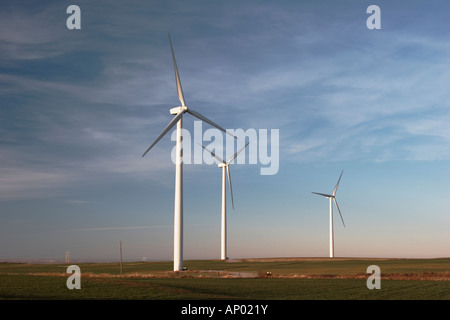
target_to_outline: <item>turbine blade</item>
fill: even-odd
[[[207,123],[228,134],[236,139],[238,138],[228,132],[223,128],[209,119],[197,112],[191,109],[187,109],[186,111],[194,116]]]
[[[176,79],[177,91],[179,99],[182,105],[182,106],[186,106],[182,89],[181,83],[177,66],[174,52],[170,36],[170,32],[169,35],[169,39],[171,50],[174,67],[175,77]]]
[[[231,179],[229,166],[227,164],[226,169],[227,167],[227,172],[229,184],[231,197],[233,210],[234,210],[234,202],[232,188]]]
[[[246,145],[237,152],[229,159],[227,163],[229,164],[231,161],[235,159],[240,152],[246,148],[249,143],[249,141]]]
[[[185,112],[185,110],[184,110],[178,114],[173,118],[162,132],[149,148],[146,150],[142,156],[143,158],[150,150],[166,133],[175,125]]]
[[[340,209],[335,198],[333,198],[334,201],[338,210],[340,217],[344,227],[345,227],[345,224],[342,216],[341,213]]]
[[[198,143],[201,147],[207,151],[213,156],[220,162],[225,164],[226,162],[218,156],[213,152],[207,148],[202,145]]]
[[[332,197],[331,198],[334,196],[330,195],[321,193],[313,192],[312,193],[323,196],[328,198]]]
[[[342,169],[340,176],[336,185],[333,192],[333,196],[334,196],[336,192],[340,181],[342,176],[343,171]]]

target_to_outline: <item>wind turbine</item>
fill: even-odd
[[[234,210],[234,203],[232,189],[231,179],[229,166],[232,161],[236,158],[239,153],[246,148],[249,143],[249,141],[245,146],[238,151],[227,161],[223,160],[213,152],[203,146],[202,147],[206,150],[220,162],[218,165],[219,168],[222,168],[222,196],[221,219],[221,260],[225,260],[228,259],[227,254],[227,234],[226,211],[226,175],[227,173],[229,185],[232,203],[233,208]]]
[[[311,193],[313,193],[328,198],[330,202],[329,213],[330,211],[330,257],[334,257],[334,244],[333,225],[333,200],[339,212],[340,217],[344,227],[345,227],[345,224],[343,219],[336,199],[335,196],[338,186],[342,176],[343,171],[342,171],[337,183],[335,187],[332,195],[314,192]]]
[[[170,114],[175,115],[163,131],[144,153],[142,156],[143,158],[163,136],[177,124],[176,143],[175,195],[174,206],[174,271],[179,271],[183,269],[183,175],[182,152],[182,115],[187,112],[201,120],[206,122],[224,132],[230,134],[226,130],[207,118],[195,111],[187,107],[185,101],[183,93],[176,61],[171,39],[170,34],[168,34],[174,68],[177,91],[181,106],[170,109]]]

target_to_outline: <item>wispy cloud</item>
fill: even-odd
[[[136,226],[116,227],[103,227],[85,228],[75,229],[78,231],[101,231],[122,230],[126,230],[147,229],[160,229],[173,228],[173,225],[152,225],[148,226]],[[205,224],[188,224],[188,225],[183,226],[188,228],[191,227],[203,226]]]
[[[25,199],[47,197],[49,195],[54,195],[61,192],[61,188],[73,183],[76,177],[65,171],[35,170],[28,168],[22,168],[16,167],[14,168],[4,168],[0,169],[0,200],[23,200]]]
[[[65,17],[64,5],[0,15],[0,39],[5,45],[1,62],[14,68],[0,74],[0,93],[21,106],[2,110],[2,168],[1,189],[6,196],[44,194],[45,190],[92,180],[102,181],[112,175],[134,177],[160,177],[174,169],[169,155],[174,143],[167,137],[157,146],[157,150],[142,160],[142,153],[170,120],[168,109],[178,104],[166,31],[171,30],[186,98],[189,105],[228,128],[280,128],[280,148],[283,161],[312,161],[333,159],[342,161],[356,159],[377,161],[416,158],[428,146],[427,159],[449,159],[447,148],[438,147],[449,143],[448,114],[450,95],[448,91],[450,46],[437,35],[432,37],[405,30],[394,34],[387,32],[375,34],[354,30],[346,34],[354,26],[344,17],[357,14],[351,10],[341,10],[343,15],[329,21],[334,6],[324,9],[298,2],[283,7],[273,3],[243,4],[243,10],[236,10],[233,4],[221,4],[221,15],[211,15],[208,8],[198,4],[181,5],[178,12],[185,24],[174,26],[168,16],[176,2],[158,6],[158,15],[151,7],[135,1],[136,6],[117,6],[101,1],[84,6],[86,29],[69,35],[60,20]],[[81,50],[91,52],[81,62],[97,66],[90,72],[78,72],[56,79],[43,72],[31,74],[17,61],[27,59],[39,63],[40,71],[55,56],[74,55]],[[195,28],[211,28],[213,36]],[[192,14],[199,18],[193,25]]]
[[[65,6],[48,6],[44,5],[38,7],[32,6],[27,10],[28,4],[23,4],[19,9],[15,8],[8,10],[3,10],[0,14],[0,40],[2,43],[2,50],[0,54],[3,63],[8,64],[23,60],[37,60],[55,57],[59,55],[74,49],[79,41],[79,37],[75,34],[68,42],[65,38],[67,35],[65,28],[65,22],[64,18],[65,10]]]
[[[164,228],[169,228],[174,226],[170,226],[166,225],[168,226],[139,226],[119,227],[103,227],[89,228],[85,228],[77,229],[75,230],[82,231],[102,231],[121,230],[126,230],[145,229],[153,229],[153,228],[157,229]]]

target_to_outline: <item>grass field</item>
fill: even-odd
[[[318,258],[304,259],[284,258],[286,259],[250,259],[224,262],[216,260],[185,261],[184,265],[188,267],[188,271],[172,272],[172,262],[139,262],[123,264],[123,276],[120,275],[119,263],[77,263],[81,270],[81,290],[69,290],[66,285],[66,281],[70,275],[66,273],[67,265],[59,264],[22,264],[0,263],[0,299],[7,300],[49,299],[53,300],[90,299],[113,300],[117,299],[148,300],[213,300],[217,299],[236,300],[382,300],[450,300],[450,259],[322,259]],[[381,289],[369,290],[366,285],[367,278],[371,275],[366,272],[368,265],[378,265],[381,270]]]

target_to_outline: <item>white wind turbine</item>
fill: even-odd
[[[232,203],[233,208],[234,210],[234,203],[232,189],[231,179],[229,166],[231,162],[235,159],[240,152],[246,148],[249,143],[249,141],[245,146],[238,151],[227,161],[222,159],[213,152],[203,146],[202,147],[206,150],[219,161],[218,167],[222,169],[222,196],[221,219],[221,260],[225,260],[228,259],[227,254],[227,236],[226,203],[226,175],[227,173],[229,185]]]
[[[338,205],[335,196],[338,186],[342,176],[343,171],[342,171],[337,183],[335,187],[332,195],[314,192],[311,192],[325,197],[329,199],[330,203],[329,211],[330,213],[330,218],[329,216],[330,222],[330,257],[334,257],[334,245],[333,224],[333,201],[335,203],[344,226],[345,228],[345,224],[343,219]]]
[[[231,135],[226,130],[197,112],[191,109],[186,106],[178,71],[171,39],[169,33],[169,39],[174,67],[174,68],[178,97],[181,103],[181,106],[170,109],[170,114],[175,115],[163,131],[148,149],[147,149],[142,156],[143,158],[155,144],[171,129],[177,124],[176,143],[176,163],[175,186],[174,215],[174,271],[179,271],[183,269],[183,176],[182,153],[182,117],[184,113],[188,113]]]

